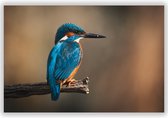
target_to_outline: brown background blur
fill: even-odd
[[[46,81],[46,68],[48,55],[54,44],[54,39],[57,28],[64,23],[70,22],[78,25],[84,28],[88,32],[99,33],[108,37],[105,39],[87,39],[81,40],[84,52],[84,57],[80,69],[75,78],[82,79],[87,76],[91,77],[89,82],[90,93],[87,95],[75,93],[61,93],[59,100],[55,102],[51,101],[50,94],[44,95],[36,95],[29,97],[17,99],[4,99],[4,111],[85,111],[108,111],[112,112],[141,111],[155,111],[164,112],[164,6],[134,6],[129,7],[111,6],[106,7],[100,6],[74,6],[24,6],[5,6],[4,9],[5,57],[5,73],[4,84],[9,85],[25,83],[33,83]]]

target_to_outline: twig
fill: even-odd
[[[7,85],[6,85],[4,89],[4,97],[7,98],[18,98],[27,97],[33,95],[41,95],[48,94],[50,93],[50,89],[48,84],[45,82],[40,82],[42,83],[28,84],[27,84],[9,85],[11,86]],[[61,91],[62,92],[70,92],[81,93],[88,94],[89,92],[88,84],[89,80],[89,79],[87,76],[85,79],[81,80],[77,80],[76,83],[70,86],[62,86]]]

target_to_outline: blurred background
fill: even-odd
[[[4,42],[5,60],[4,65],[5,73],[4,84],[7,85],[42,82],[46,81],[46,70],[48,54],[54,45],[55,34],[58,27],[64,23],[74,23],[84,28],[86,32],[98,33],[106,36],[106,39],[90,39],[80,40],[83,47],[84,57],[80,68],[75,78],[78,79],[82,79],[88,76],[90,77],[90,81],[89,86],[90,92],[88,95],[76,93],[61,93],[59,100],[55,102],[51,101],[50,94],[44,95],[36,95],[24,98],[14,99],[4,99],[4,112],[16,111],[33,112],[67,111],[106,112],[156,112],[164,112],[164,6],[81,6],[4,6]]]

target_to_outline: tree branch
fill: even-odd
[[[45,82],[40,82],[42,83],[28,84],[27,84],[9,85],[11,86],[7,85],[6,85],[4,89],[4,97],[7,98],[18,98],[27,97],[33,95],[41,95],[48,94],[50,93],[50,89],[49,85]],[[75,84],[69,86],[63,85],[61,89],[61,92],[70,92],[81,93],[88,94],[89,92],[88,84],[89,80],[89,79],[87,76],[85,79],[81,80],[77,80],[75,83]]]

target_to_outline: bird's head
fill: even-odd
[[[58,41],[62,40],[66,40],[67,38],[75,35],[82,38],[105,38],[105,36],[97,34],[91,33],[87,33],[80,27],[74,24],[70,23],[66,23],[64,24],[58,28],[55,38],[55,45]]]

